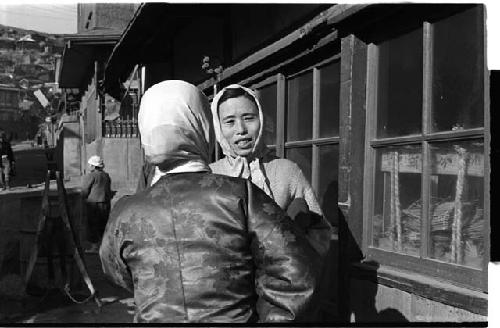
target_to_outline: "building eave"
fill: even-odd
[[[109,53],[121,35],[114,32],[112,34],[104,32],[100,34],[77,34],[65,37],[66,42],[62,57],[59,80],[59,84],[61,88],[79,88],[84,87],[87,82],[89,76],[93,75],[94,65],[94,61],[100,56],[96,53],[107,49]]]

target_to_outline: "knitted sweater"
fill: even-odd
[[[329,246],[332,230],[331,226],[324,217],[313,190],[297,164],[287,159],[278,158],[265,156],[262,160],[265,175],[269,181],[269,185],[272,193],[272,198],[283,210],[287,211],[288,207],[294,199],[301,198],[305,200],[311,212],[315,213],[315,219],[306,234],[309,241],[321,256],[325,256]],[[226,175],[230,175],[230,167],[226,158],[223,158],[209,165],[213,173]]]
[[[321,216],[323,215],[320,207],[317,201],[312,188],[300,169],[297,164],[287,159],[277,158],[268,159],[264,157],[263,164],[265,174],[269,181],[270,188],[272,192],[272,196],[277,204],[284,210],[286,210],[294,198],[304,198],[308,205],[309,210]],[[229,166],[224,158],[209,165],[213,173],[228,175]]]

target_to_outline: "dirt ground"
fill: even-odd
[[[56,323],[66,323],[70,324],[81,323],[132,323],[134,307],[132,295],[125,290],[107,281],[102,271],[98,254],[86,254],[85,259],[89,275],[94,286],[103,305],[99,309],[95,301],[91,300],[83,304],[77,304],[71,301],[58,286],[51,289],[46,289],[35,295],[26,295],[23,299],[11,300],[4,300],[0,306],[0,323],[21,323],[28,323],[32,324],[41,323],[45,324]],[[83,289],[73,292],[76,300],[83,300],[89,293],[84,284]]]

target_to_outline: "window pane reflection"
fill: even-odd
[[[287,141],[308,140],[312,138],[312,120],[313,94],[312,71],[309,71],[291,79],[287,83],[288,87],[287,94],[288,103],[287,104]]]
[[[484,216],[484,201],[483,197],[484,191],[484,145],[482,141],[470,141],[468,142],[440,143],[431,146],[431,206],[429,215],[431,222],[430,254],[431,258],[478,268],[482,267],[482,260],[485,252],[483,236]]]
[[[266,145],[276,144],[276,126],[277,104],[277,92],[276,83],[272,84],[257,90],[257,94],[263,111],[264,117],[264,139]]]
[[[298,165],[309,182],[311,182],[311,170],[312,150],[312,146],[296,148],[290,148],[285,150],[285,158],[286,158],[294,162]]]
[[[423,51],[422,40],[422,27],[412,32],[384,42],[379,45],[378,88],[377,108],[378,120],[378,126],[377,137],[391,137],[421,133],[422,111],[422,55]]]
[[[422,169],[421,148],[414,146],[396,147],[377,151],[377,168],[375,179],[373,228],[373,246],[383,249],[411,255],[418,256],[420,247],[421,213],[421,175]]]
[[[339,122],[339,104],[340,82],[340,63],[337,61],[319,69],[320,73],[320,124],[319,122],[320,130],[320,137],[327,137],[338,136]]]
[[[484,68],[483,57],[483,39],[477,36],[482,35],[483,18],[481,13],[482,9],[479,6],[445,19],[434,24],[433,33],[434,37],[433,72],[433,100],[432,127],[433,131],[439,131],[479,127],[483,125],[484,106],[483,102],[484,94],[483,72]]]
[[[338,196],[338,145],[325,145],[319,147],[319,183],[317,195],[319,196],[318,200],[322,208],[324,214],[331,224],[338,227],[338,214],[337,210]]]

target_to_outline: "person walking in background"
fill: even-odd
[[[15,163],[14,156],[11,145],[9,141],[6,136],[5,132],[1,131],[0,134],[0,155],[1,159],[0,164],[0,171],[1,175],[0,186],[3,190],[10,189],[10,179]]]
[[[100,255],[104,273],[119,285],[133,292],[136,306],[134,322],[227,323],[308,321],[308,314],[314,306],[319,257],[302,232],[272,199],[247,180],[210,173],[208,163],[215,141],[210,109],[206,96],[193,85],[183,81],[174,80],[161,82],[149,88],[142,97],[138,120],[142,143],[147,161],[159,168],[160,174],[156,183],[135,195],[120,199],[113,208],[100,248]]]
[[[85,251],[88,253],[97,253],[100,241],[104,232],[106,224],[108,220],[110,209],[110,202],[112,197],[111,188],[111,179],[108,173],[104,172],[104,164],[102,159],[99,156],[95,155],[89,158],[88,163],[91,171],[83,177],[82,188],[81,192],[82,198],[86,201],[88,232],[88,240],[91,244],[90,248]]]
[[[209,165],[213,172],[234,177],[240,177],[248,179],[267,194],[301,226],[306,230],[308,239],[322,257],[329,249],[332,227],[324,217],[313,190],[298,165],[287,159],[279,158],[273,155],[264,143],[263,132],[264,125],[262,108],[254,92],[250,89],[237,84],[233,84],[221,90],[214,98],[211,107],[216,137],[225,157]]]

